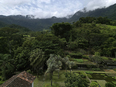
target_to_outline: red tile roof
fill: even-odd
[[[35,79],[36,77],[31,74],[30,74],[25,71],[22,72],[18,74],[13,76],[4,83],[1,85],[0,86],[1,87],[30,87]]]

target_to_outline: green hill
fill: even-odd
[[[71,19],[70,17],[70,21],[75,21],[79,20],[80,17],[98,17],[102,16],[103,17],[107,17],[113,20],[116,20],[116,15],[115,17],[116,11],[116,4],[112,5],[106,8],[102,8],[96,9],[92,11],[85,12],[81,11],[76,12],[72,17]]]

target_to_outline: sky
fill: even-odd
[[[116,3],[116,0],[0,0],[0,15],[7,15],[5,16],[12,15],[33,15],[38,18],[48,18],[53,16],[60,17],[65,17],[65,16],[73,14],[78,11],[81,10],[86,7],[87,10],[92,10],[103,7],[107,7],[111,5]]]

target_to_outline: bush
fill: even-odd
[[[115,84],[116,86],[116,81],[112,81],[114,85]]]
[[[106,57],[102,57],[103,60],[110,60]]]
[[[83,59],[74,59],[75,61],[79,63],[83,63]]]
[[[99,75],[105,76],[106,76],[106,75],[102,73],[102,74]]]
[[[99,52],[95,52],[96,57],[97,56],[100,56],[100,53]]]
[[[99,84],[97,82],[93,81],[90,83],[90,87],[99,87]]]
[[[83,55],[82,58],[86,59],[90,59],[89,58],[87,55]]]
[[[87,79],[86,78],[87,83],[89,83],[91,82]]]
[[[115,85],[110,82],[109,82],[105,84],[105,87],[115,87]]]
[[[91,78],[93,77],[89,74],[87,74],[88,78],[92,79]]]
[[[78,65],[76,63],[73,67],[72,65],[72,69],[78,69]]]
[[[80,72],[80,75],[83,77],[81,78],[86,78],[86,74],[84,72]]]
[[[82,58],[82,53],[70,53],[69,55],[73,58]]]

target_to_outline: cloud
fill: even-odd
[[[36,17],[43,18],[53,17],[52,16],[62,17],[66,16],[70,14],[74,14],[75,12],[84,8],[85,7],[87,7],[88,10],[92,10],[97,8],[106,6],[106,7],[116,2],[116,0],[0,0],[0,15],[35,15]]]
[[[107,7],[115,3],[116,3],[116,0],[88,0],[88,3],[86,3],[87,10],[93,10],[98,8]]]

